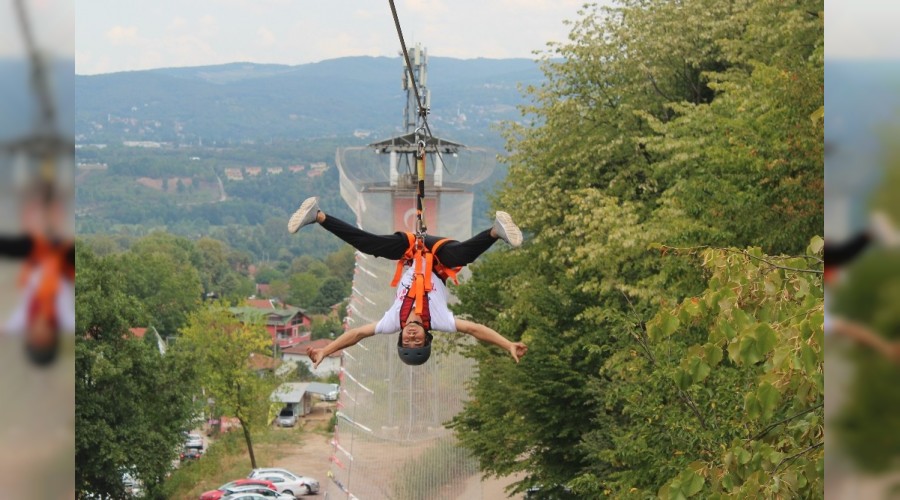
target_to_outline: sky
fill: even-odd
[[[349,55],[396,56],[399,46],[388,2],[371,0],[46,0],[25,0],[40,48],[52,54],[75,59],[77,74],[93,74],[164,67],[206,65],[242,61],[296,65]],[[565,41],[570,30],[564,21],[577,19],[584,0],[395,0],[407,44],[422,43],[434,55],[463,58],[533,57],[533,51],[545,49],[547,41]],[[836,59],[900,59],[900,30],[895,27],[900,15],[900,2],[893,0],[825,0],[826,22],[826,57]],[[24,53],[12,0],[0,0],[0,58],[21,57]],[[614,0],[600,0],[600,4],[612,4]]]
[[[900,59],[900,30],[897,25],[900,18],[900,2],[893,0],[825,0],[826,35],[826,58],[841,59]]]
[[[71,58],[75,35],[75,26],[74,17],[75,7],[74,0],[24,0],[25,11],[32,29],[36,45],[45,52],[66,58]],[[14,0],[0,0],[0,58],[20,58],[26,53],[19,24],[17,12],[14,6]]]
[[[338,0],[314,2],[310,0],[77,0],[74,5],[76,22],[75,39],[76,74],[94,74],[164,67],[208,65],[235,62],[275,63],[295,65],[339,57],[363,55],[396,57],[400,47],[389,2],[370,0]],[[433,55],[467,59],[481,57],[491,58],[534,57],[532,51],[545,49],[547,41],[566,41],[570,29],[563,22],[577,19],[584,0],[394,0],[407,46],[420,43]]]

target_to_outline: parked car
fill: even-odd
[[[221,498],[226,499],[231,499],[240,495],[254,495],[247,498],[264,498],[268,500],[295,500],[295,496],[288,494],[280,493],[275,489],[259,485],[240,485],[225,490],[225,495]]]
[[[194,433],[186,433],[184,446],[187,447],[199,448],[202,449],[204,445],[203,439],[201,435]]]
[[[571,491],[567,486],[559,485],[548,487],[543,485],[531,486],[526,490],[524,498],[528,500],[539,498],[550,500],[566,500],[579,498],[571,492]]]
[[[331,384],[333,388],[332,390],[322,396],[322,399],[326,401],[337,401],[339,394],[340,390],[338,384]]]
[[[200,458],[203,453],[201,448],[195,447],[191,447],[185,446],[183,450],[180,455],[180,460],[183,462],[191,460],[196,460]]]
[[[122,479],[126,494],[130,495],[132,497],[138,498],[143,497],[144,494],[142,482],[132,474],[127,471],[123,473]]]
[[[248,479],[244,478],[229,482],[216,489],[205,492],[200,495],[199,500],[220,500],[231,489],[238,486],[250,485],[267,487],[276,491],[276,489],[273,483],[269,481],[261,479]]]
[[[285,469],[279,468],[259,468],[251,471],[248,477],[252,478],[270,480],[279,492],[296,495],[298,496],[318,493],[319,489],[319,482],[312,478],[299,475]]]
[[[281,411],[276,419],[276,425],[283,427],[292,427],[296,425],[298,420],[298,417],[294,408],[290,406],[285,406]]]
[[[281,500],[294,500],[297,498],[292,495],[282,494],[269,490],[271,492],[254,492],[250,491],[233,493],[222,497],[222,500],[274,500],[272,499]]]

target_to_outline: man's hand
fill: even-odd
[[[314,362],[314,369],[318,367],[324,357],[322,348],[316,349],[311,346],[306,348],[306,353],[310,359],[310,360]]]
[[[508,351],[517,363],[519,362],[520,358],[524,356],[527,352],[528,348],[524,343],[520,342],[512,342],[509,347]]]
[[[889,357],[892,361],[896,363],[900,363],[900,341],[890,344],[890,348]]]

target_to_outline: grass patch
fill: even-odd
[[[405,463],[400,469],[396,477],[394,485],[394,492],[397,498],[403,500],[415,500],[423,498],[439,498],[443,487],[462,478],[475,474],[479,471],[478,462],[468,450],[457,445],[453,439],[445,438],[437,441],[420,456]]]

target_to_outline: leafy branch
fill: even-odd
[[[745,250],[738,250],[729,248],[717,247],[713,247],[708,245],[704,245],[691,247],[674,247],[665,245],[661,245],[661,249],[664,253],[670,250],[693,252],[706,249],[713,249],[735,254],[739,254],[764,263],[774,268],[803,273],[824,274],[824,270],[808,269],[804,269],[788,266],[783,266],[772,261],[771,258],[768,259],[752,255]],[[825,261],[814,256],[801,256],[799,257],[782,257],[785,258],[803,258],[812,259],[822,264]]]
[[[754,436],[747,439],[748,442],[756,440],[761,438],[773,429],[778,426],[785,423],[793,420],[809,413],[823,407],[824,403],[819,404],[807,409],[794,415],[773,423],[765,428],[760,432]]]
[[[622,293],[634,313],[640,327],[640,334],[630,331],[631,334],[639,344],[646,354],[648,359],[654,367],[660,366],[650,349],[646,339],[646,326],[644,322],[640,320],[639,316],[633,304],[627,294]],[[705,430],[709,430],[706,421],[696,404],[686,392],[680,388],[677,388],[678,396],[682,401],[692,412],[698,420],[701,426]]]
[[[773,470],[772,475],[777,473],[782,464],[788,463],[808,452],[823,446],[824,442],[823,441],[810,446],[803,450],[795,454],[785,458],[779,462]]]
[[[783,266],[775,263],[770,260],[755,256],[744,250],[739,251],[731,249],[722,249],[731,253],[736,253],[744,255],[750,258],[764,263],[772,267],[795,272],[819,274],[824,274],[824,270],[807,269],[803,269],[787,266]]]

